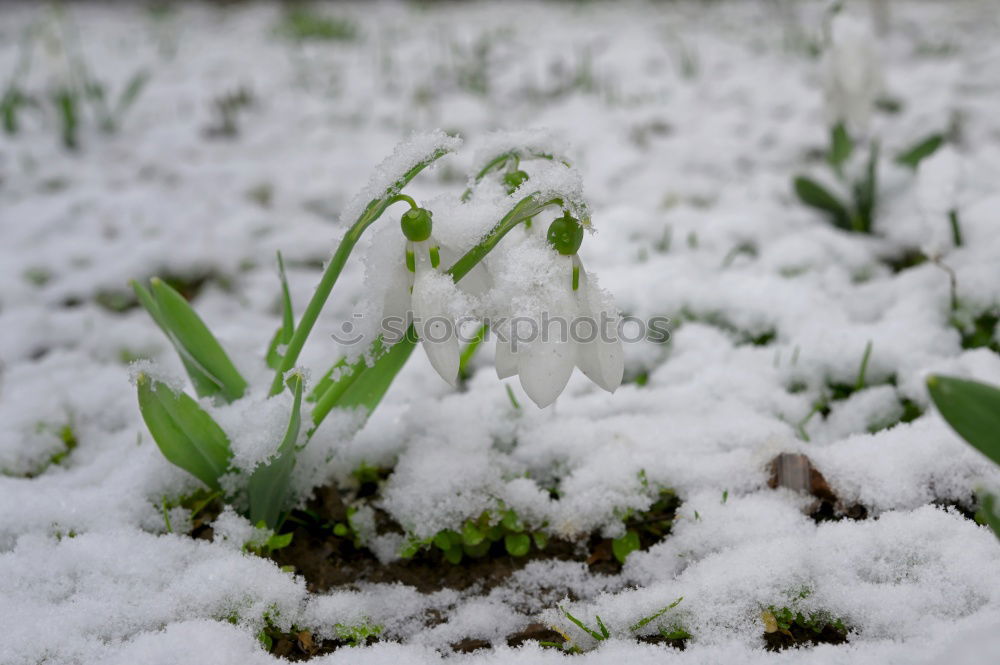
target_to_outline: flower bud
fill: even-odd
[[[421,208],[411,208],[402,215],[400,220],[402,231],[408,240],[415,242],[421,242],[426,240],[430,237],[432,229],[431,211]]]
[[[563,216],[554,220],[550,225],[547,234],[547,240],[560,254],[568,256],[576,254],[582,244],[584,232],[582,226],[578,220],[565,211]]]

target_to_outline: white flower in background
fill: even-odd
[[[918,203],[926,225],[922,250],[929,256],[939,256],[955,244],[954,230],[949,230],[949,219],[953,225],[958,223],[959,197],[962,174],[962,165],[960,156],[952,147],[946,145],[919,163],[917,174],[917,191]]]
[[[831,27],[830,44],[825,55],[825,78],[824,83],[828,113],[833,124],[844,123],[851,134],[867,134],[875,101],[883,90],[883,81],[876,40],[868,24],[844,13],[839,13],[834,17]]]
[[[517,375],[526,394],[541,408],[551,405],[563,391],[575,367],[603,389],[613,393],[621,383],[624,370],[624,354],[621,340],[617,338],[618,316],[609,296],[589,280],[577,253],[584,232],[579,222],[567,213],[549,226],[548,240],[561,255],[556,259],[566,267],[559,276],[558,295],[546,317],[530,326],[530,331],[512,329],[507,339],[498,339],[495,364],[498,376],[502,379]],[[542,335],[543,327],[548,327],[548,335]]]

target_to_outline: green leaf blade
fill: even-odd
[[[795,192],[800,201],[804,204],[828,214],[834,226],[846,230],[851,230],[851,216],[846,207],[824,187],[808,177],[800,176],[794,179],[793,183]]]
[[[912,146],[900,154],[896,158],[896,162],[901,165],[906,166],[915,170],[924,159],[934,154],[945,142],[945,136],[939,132],[928,136]]]
[[[520,557],[527,555],[530,550],[531,544],[531,539],[528,534],[520,533],[512,533],[506,535],[504,540],[506,550],[511,556]]]
[[[280,519],[285,507],[292,473],[296,459],[296,446],[301,426],[301,410],[303,382],[301,374],[293,374],[289,381],[294,397],[288,425],[283,438],[273,458],[255,469],[248,482],[248,492],[250,504],[250,519],[254,524],[263,521],[268,528],[277,529],[280,524]]]
[[[994,386],[976,381],[932,374],[927,380],[928,389],[931,397],[943,417],[954,430],[971,445],[988,457],[995,463],[1000,465],[1000,389]]]
[[[237,370],[220,344],[202,320],[184,298],[174,289],[157,277],[151,281],[152,295],[158,309],[163,328],[182,357],[197,367],[204,376],[197,382],[192,378],[199,396],[221,396],[229,402],[242,397],[248,384]],[[204,378],[217,385],[215,392],[203,394],[199,387],[205,389]]]
[[[176,393],[164,384],[151,378],[145,374],[140,374],[137,379],[137,387],[140,412],[155,442],[167,460],[190,473],[214,490],[220,490],[219,478],[227,472],[232,454],[227,436],[218,424],[189,396],[181,392]]]

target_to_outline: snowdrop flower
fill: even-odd
[[[867,24],[844,13],[834,16],[831,28],[831,43],[826,55],[825,88],[828,112],[834,124],[844,123],[852,133],[867,134],[875,101],[883,89],[883,82],[875,38]]]
[[[544,335],[541,327],[532,329],[537,333],[527,346],[519,348],[518,329],[512,329],[509,339],[498,338],[495,363],[498,376],[502,379],[517,375],[526,394],[541,408],[551,405],[564,389],[575,366],[602,389],[612,392],[621,384],[624,368],[623,346],[617,335],[617,314],[608,296],[589,280],[577,253],[583,239],[583,228],[578,221],[567,213],[551,223],[547,235],[548,241],[559,253],[558,260],[565,268],[558,287],[559,295],[549,316],[542,319],[542,327],[553,322],[559,323],[559,335]]]
[[[454,284],[449,276],[441,272],[441,248],[432,235],[431,211],[414,206],[401,216],[401,227],[407,239],[405,253],[405,269],[396,270],[386,293],[383,309],[383,328],[390,324],[392,330],[402,332],[410,312],[423,347],[432,366],[445,381],[454,386],[457,382],[460,360],[460,350],[454,322],[448,312],[448,305],[454,290]],[[397,340],[386,339],[391,343]]]

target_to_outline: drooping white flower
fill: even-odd
[[[411,321],[432,366],[444,380],[453,386],[457,384],[460,361],[460,346],[450,306],[458,291],[451,277],[443,273],[443,269],[458,257],[457,253],[442,248],[431,232],[430,212],[420,208],[413,208],[402,216],[401,225],[407,238],[404,257],[390,267],[389,284],[384,297],[382,317],[383,335],[388,343],[395,343]],[[478,291],[488,288],[488,275],[483,268],[471,271],[462,281],[462,286]]]
[[[872,113],[877,98],[883,91],[883,80],[879,55],[875,38],[868,24],[841,11],[834,18],[831,25],[830,44],[825,56],[824,85],[829,119],[832,124],[844,123],[852,134],[867,134]]]
[[[621,340],[617,337],[618,315],[609,297],[588,277],[576,252],[582,239],[582,229],[573,217],[565,216],[553,222],[548,238],[553,239],[553,228],[557,227],[560,232],[568,226],[576,237],[558,239],[553,243],[560,254],[555,260],[563,265],[557,273],[558,284],[548,310],[535,321],[520,320],[512,323],[506,335],[498,336],[495,361],[498,376],[502,379],[517,375],[526,394],[541,408],[551,405],[566,387],[575,366],[602,389],[612,392],[620,385],[624,370],[624,354]]]

